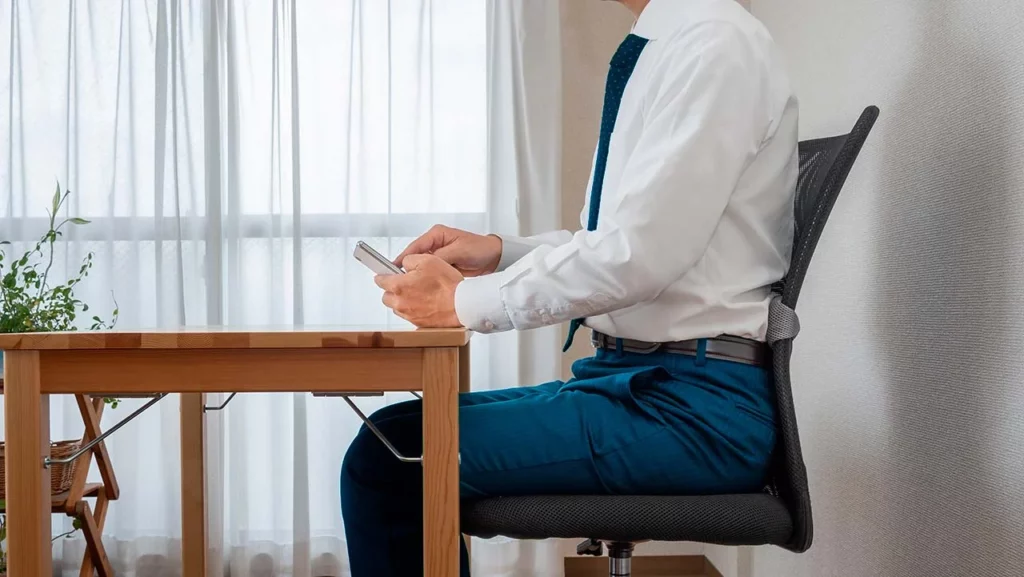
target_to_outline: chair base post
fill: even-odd
[[[609,570],[609,577],[631,577],[631,561],[634,548],[634,544],[629,542],[608,542]]]

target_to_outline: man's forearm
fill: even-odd
[[[537,248],[544,245],[557,246],[568,243],[572,240],[572,233],[566,230],[558,230],[527,237],[520,237],[505,235],[498,235],[502,242],[502,252],[497,271],[504,270]]]

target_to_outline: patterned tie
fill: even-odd
[[[610,141],[614,128],[622,97],[628,81],[648,40],[630,33],[623,41],[612,58],[607,78],[598,147],[594,169],[588,216],[587,231],[596,231]],[[584,318],[571,320],[568,337],[563,347],[563,353],[570,348],[577,330],[582,326]]]

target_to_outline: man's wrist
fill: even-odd
[[[502,271],[521,259],[537,248],[538,244],[527,239],[513,236],[495,235],[502,241],[500,258],[497,267],[497,271]]]
[[[492,233],[487,235],[488,238],[494,239],[497,244],[497,251],[496,256],[492,261],[488,267],[486,274],[490,274],[504,269],[501,265],[502,256],[504,249],[504,243],[501,236]]]
[[[501,295],[501,289],[502,279],[500,274],[493,274],[478,277],[466,278],[455,287],[455,314],[462,326],[479,333],[491,333],[512,330],[514,326],[505,308]]]

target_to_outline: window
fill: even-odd
[[[386,318],[379,306],[341,316],[322,305],[324,296],[339,288],[360,299],[377,298],[363,275],[349,274],[353,242],[364,238],[390,253],[437,221],[479,230],[486,227],[486,3],[470,0],[390,1],[191,1],[175,2],[22,3],[2,16],[18,42],[0,47],[0,60],[14,64],[1,81],[3,115],[10,111],[10,132],[0,142],[0,237],[25,243],[35,239],[43,228],[55,179],[73,191],[69,212],[93,222],[70,232],[59,263],[71,266],[88,251],[97,252],[97,271],[81,291],[94,303],[115,289],[126,326],[174,325],[182,323],[369,322]]]

